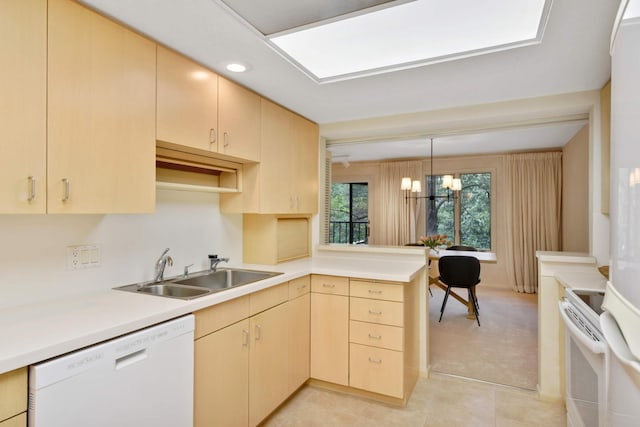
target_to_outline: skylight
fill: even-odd
[[[281,33],[271,35],[267,39],[277,50],[311,77],[320,83],[341,80],[409,68],[533,44],[540,42],[552,0],[418,0],[393,7],[385,8],[339,20],[309,25]]]

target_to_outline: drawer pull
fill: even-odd
[[[382,336],[380,335],[376,336],[369,334],[368,333],[368,337],[371,339],[380,340],[382,339]]]
[[[242,332],[243,334],[243,339],[242,344],[244,347],[248,346],[249,342],[249,331],[245,329],[244,328]]]
[[[382,359],[373,359],[370,357],[369,356],[368,360],[370,363],[377,364],[382,364]]]
[[[261,339],[261,329],[260,325],[255,324],[255,341],[257,341]]]
[[[306,288],[307,287],[306,283],[305,285],[303,285],[299,287],[298,286],[298,290],[302,290]]]
[[[382,311],[378,311],[368,310],[369,314],[373,315],[378,316],[382,315]]]
[[[331,284],[323,283],[322,286],[326,288],[335,288],[335,284]]]
[[[371,294],[382,294],[382,290],[369,289],[368,292]]]

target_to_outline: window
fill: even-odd
[[[433,199],[427,199],[426,229],[428,234],[446,234],[451,237],[453,244],[458,245],[472,246],[480,250],[491,250],[491,200],[490,196],[491,184],[491,173],[465,173],[457,176],[461,179],[462,188],[457,197],[449,190],[442,188],[442,176],[433,176],[435,188]],[[427,194],[431,194],[430,176],[426,176]]]
[[[331,189],[331,202],[329,232],[329,243],[344,243],[365,244],[368,240],[368,183],[333,183]]]

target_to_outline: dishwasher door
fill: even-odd
[[[189,315],[31,366],[29,373],[29,393],[28,426],[33,427],[69,427],[102,426],[106,427],[189,426],[193,425],[193,342],[194,316]]]

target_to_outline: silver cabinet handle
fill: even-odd
[[[248,346],[249,342],[249,331],[244,329],[243,328],[242,334],[243,332],[243,339],[242,344],[244,347]]]
[[[299,287],[298,288],[299,291],[304,289],[308,286],[306,285],[306,284]]]
[[[331,284],[323,283],[322,286],[328,288],[334,288],[335,286],[335,284]]]
[[[210,137],[210,143],[212,144],[216,142],[216,133],[215,128],[210,128],[210,134],[209,139]]]
[[[255,325],[255,339],[256,341],[260,340],[261,336],[261,329],[260,325]]]
[[[69,201],[70,195],[70,184],[68,179],[67,178],[63,178],[62,181],[64,185],[64,195],[62,199],[62,201],[63,203]]]
[[[378,316],[381,315],[382,315],[382,311],[378,311],[368,310],[369,314]]]
[[[382,290],[378,290],[370,289],[367,291],[371,294],[382,294]]]
[[[371,363],[378,364],[382,364],[382,359],[373,359],[370,357],[369,356],[368,361]]]
[[[29,183],[28,198],[27,197],[28,202],[30,202],[34,200],[36,195],[35,179],[33,176],[29,176],[28,179]]]
[[[382,338],[382,336],[380,335],[374,336],[376,335],[371,335],[369,332],[368,337],[371,339],[377,340],[381,340]]]
[[[223,134],[223,146],[226,147],[229,145],[229,132],[226,132],[226,130]]]

